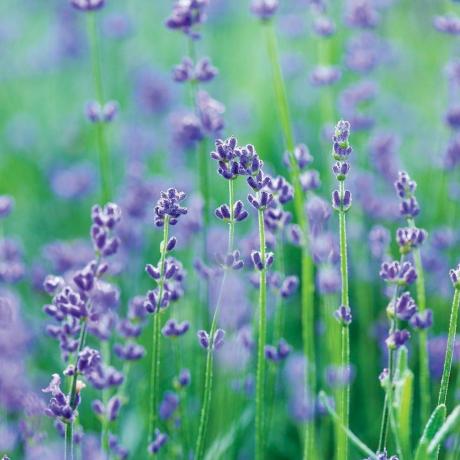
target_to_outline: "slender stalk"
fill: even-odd
[[[460,288],[456,287],[454,294],[451,312],[449,326],[447,346],[445,356],[444,365],[438,399],[438,405],[442,404],[446,404],[453,357],[458,317],[458,313],[460,302]]]
[[[341,287],[341,305],[349,308],[348,270],[347,251],[346,222],[346,217],[344,209],[339,209],[339,229],[340,251]],[[340,410],[339,414],[342,425],[348,430],[349,424],[350,385],[348,381],[340,390]],[[347,372],[350,366],[349,326],[343,323],[341,334],[341,368],[343,372]],[[348,438],[344,430],[339,435],[337,442],[337,460],[346,460],[348,457]],[[339,191],[341,199],[343,200],[345,190],[343,181],[339,182]]]
[[[265,359],[264,352],[266,337],[267,320],[266,319],[266,269],[265,265],[266,253],[265,228],[264,217],[264,210],[258,209],[258,216],[259,236],[260,252],[262,261],[264,268],[260,270],[259,281],[259,308],[258,331],[257,365],[256,376],[256,404],[255,427],[256,432],[255,436],[256,460],[262,460],[264,457],[264,420],[265,386]]]
[[[92,13],[87,13],[88,23],[88,34],[90,43],[93,81],[95,96],[101,107],[104,103],[103,84],[101,66],[101,56],[97,25],[96,14]],[[109,152],[106,139],[106,125],[103,121],[95,122],[99,159],[99,168],[101,184],[102,204],[107,203],[111,198],[111,168]]]
[[[154,313],[153,324],[152,349],[151,371],[150,382],[150,411],[149,434],[149,443],[153,438],[154,432],[157,421],[157,416],[158,402],[160,387],[159,383],[160,371],[160,326],[160,308],[163,296],[165,279],[164,280],[166,252],[166,248],[169,236],[169,217],[167,214],[164,220],[163,235],[163,239],[161,247],[160,270],[158,305],[158,310]]]
[[[420,330],[418,334],[419,375],[420,397],[421,408],[420,410],[421,426],[423,427],[430,415],[431,398],[430,395],[429,364],[429,360],[427,346],[427,330]],[[421,257],[420,248],[416,247],[413,252],[415,268],[416,268],[417,274],[416,286],[417,300],[419,311],[424,311],[426,308],[426,298],[423,266]],[[413,219],[408,219],[409,226],[414,227],[415,225]]]
[[[390,417],[393,410],[393,396],[394,384],[393,380],[394,376],[395,358],[395,350],[391,347],[388,351],[388,383],[386,387],[385,397],[383,410],[379,440],[378,451],[382,451],[386,448],[386,444],[388,435],[388,429],[390,422]],[[399,290],[399,286],[396,283],[391,301],[393,305],[395,305]],[[396,319],[394,315],[391,321],[389,333],[393,333],[396,329]],[[405,256],[401,254],[400,263],[402,265]]]
[[[303,347],[308,366],[307,383],[310,391],[314,394],[316,393],[316,363],[314,338],[315,334],[314,327],[314,291],[313,264],[308,245],[309,227],[304,210],[305,198],[300,179],[300,171],[294,156],[295,143],[290,116],[285,84],[279,59],[276,35],[273,25],[270,21],[263,22],[267,49],[271,64],[276,103],[285,145],[288,152],[290,165],[290,179],[294,188],[294,205],[296,218],[304,238],[301,251],[301,315]],[[313,460],[315,451],[314,442],[314,421],[306,422],[305,431],[304,460]]]
[[[207,351],[205,370],[205,381],[203,398],[203,402],[200,415],[200,419],[195,450],[195,460],[202,460],[204,453],[205,441],[212,397],[213,381],[213,339],[217,324],[218,316],[228,275],[228,268],[224,267],[224,272],[219,291],[210,331],[210,344]],[[234,192],[234,180],[228,180],[229,203],[229,207],[231,211],[231,217],[228,223],[228,253],[233,252],[235,222],[233,218]]]
[[[72,409],[75,409],[76,404],[77,388],[77,380],[78,376],[77,367],[78,363],[79,355],[83,348],[86,338],[86,332],[87,324],[86,320],[82,320],[79,338],[74,367],[75,371],[71,381],[71,384],[69,398],[69,404]],[[65,460],[73,460],[74,456],[73,435],[73,422],[71,422],[66,424],[65,435],[65,454],[64,456]]]

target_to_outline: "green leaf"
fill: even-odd
[[[240,430],[246,429],[254,415],[252,408],[247,408],[243,413],[239,419],[233,423],[225,434],[217,438],[209,448],[206,453],[205,460],[211,460],[215,459],[222,458],[225,452],[234,442],[236,436]]]
[[[428,446],[435,436],[439,429],[443,424],[446,417],[446,406],[443,404],[439,404],[433,412],[425,427],[422,435],[419,441],[415,457],[415,460],[430,460],[432,454],[429,455],[428,450]]]
[[[360,450],[372,460],[378,460],[376,454],[364,443],[350,430],[344,426],[340,419],[338,415],[331,406],[328,399],[327,395],[323,390],[319,394],[319,399],[333,419],[339,423],[340,427],[347,435],[350,441]]]
[[[395,396],[394,405],[397,425],[401,442],[401,448],[403,452],[403,458],[411,458],[411,423],[412,415],[413,393],[413,388],[414,376],[412,372],[406,369],[403,374],[396,382]]]
[[[445,438],[460,422],[460,405],[457,405],[448,417],[432,439],[429,445],[428,450],[429,454],[434,454],[440,444]]]

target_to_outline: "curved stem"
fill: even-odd
[[[264,457],[264,419],[265,387],[265,359],[264,352],[266,337],[266,269],[265,265],[266,253],[265,230],[264,217],[264,211],[259,209],[258,214],[259,238],[261,259],[264,266],[260,272],[259,281],[259,308],[258,331],[257,365],[256,376],[256,406],[255,425],[256,435],[255,440],[256,456],[256,460],[262,460]]]
[[[160,272],[159,286],[158,305],[157,311],[154,314],[153,322],[152,353],[150,385],[150,412],[149,435],[149,443],[153,439],[154,431],[157,420],[158,401],[160,388],[159,382],[160,372],[160,315],[165,281],[164,276],[165,270],[166,248],[169,236],[169,216],[165,216],[163,232],[163,239],[161,247]]]
[[[347,253],[346,221],[345,210],[339,209],[339,229],[340,251],[341,287],[341,304],[349,308],[348,270]],[[347,378],[347,381],[340,390],[340,419],[343,426],[348,430],[349,424],[350,385]],[[349,325],[343,325],[341,335],[341,368],[343,372],[347,372],[349,368],[350,364],[349,333]],[[348,438],[343,430],[339,435],[337,442],[337,456],[338,460],[346,460],[348,457]],[[344,182],[340,180],[339,187],[339,192],[342,200],[345,192]]]
[[[457,326],[459,305],[460,305],[460,288],[455,288],[450,318],[448,336],[447,345],[441,382],[438,400],[438,405],[446,403],[453,357]]]
[[[316,394],[316,363],[314,337],[314,291],[313,262],[310,254],[308,241],[309,235],[309,224],[304,212],[305,198],[300,179],[300,171],[294,156],[295,141],[290,118],[286,89],[279,58],[276,34],[271,21],[264,21],[265,37],[268,53],[271,65],[276,102],[285,145],[288,153],[290,166],[290,177],[294,190],[294,204],[296,219],[301,229],[304,240],[302,244],[301,252],[301,315],[303,347],[308,366],[307,379],[308,386],[311,393]],[[315,451],[314,442],[314,421],[308,421],[305,426],[304,460],[313,460]]]
[[[219,291],[210,331],[210,344],[207,350],[205,372],[205,381],[203,397],[203,402],[200,415],[200,419],[195,450],[195,460],[202,460],[204,453],[205,441],[211,405],[213,384],[213,339],[217,324],[218,317],[228,274],[228,268],[224,267],[224,272]],[[229,205],[231,212],[231,217],[228,223],[228,252],[231,253],[233,251],[235,222],[233,218],[234,190],[234,181],[228,181]]]

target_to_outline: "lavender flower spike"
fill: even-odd
[[[104,7],[105,3],[105,0],[71,0],[70,2],[72,6],[76,9],[80,11],[84,11],[86,12],[98,10]]]
[[[278,0],[252,0],[250,8],[252,13],[257,16],[262,20],[269,20],[275,13],[278,8],[279,4]]]

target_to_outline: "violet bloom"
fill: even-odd
[[[347,326],[351,324],[352,320],[352,316],[351,309],[347,306],[341,305],[334,313],[334,315],[337,320],[341,324],[345,326]]]
[[[413,249],[419,247],[425,240],[427,236],[427,232],[425,230],[414,227],[406,227],[404,228],[398,228],[396,234],[396,240],[399,246],[401,254],[405,254],[409,253]]]
[[[347,9],[346,20],[349,26],[357,28],[370,29],[375,27],[378,23],[379,19],[379,15],[373,4],[373,0],[349,0]]]
[[[287,342],[282,338],[276,346],[266,345],[264,350],[265,358],[270,361],[274,362],[278,362],[283,360],[290,354],[291,348]]]
[[[258,17],[262,20],[269,20],[275,13],[278,8],[279,4],[278,0],[252,0],[250,8],[252,13]]]
[[[11,212],[14,206],[14,198],[8,195],[0,195],[0,219],[7,217]]]
[[[433,21],[433,27],[440,32],[451,35],[460,35],[460,18],[452,15],[447,15],[445,16],[436,16]]]
[[[390,236],[390,232],[384,227],[377,225],[370,230],[369,235],[369,243],[372,256],[378,259],[383,259],[388,252],[391,237]]]
[[[193,28],[203,23],[206,19],[206,15],[205,10],[209,3],[209,0],[176,0],[173,7],[171,14],[167,19],[165,23],[167,27],[173,30],[179,30],[194,39],[199,38],[198,34],[194,32]]]
[[[170,225],[174,225],[177,223],[180,216],[187,214],[187,209],[181,206],[180,202],[184,200],[187,194],[179,191],[174,188],[170,188],[165,192],[161,192],[160,198],[157,203],[154,209],[154,222],[156,226],[161,227],[163,226],[165,217],[168,216]]]
[[[310,230],[313,236],[319,235],[323,230],[331,214],[331,208],[329,204],[324,200],[316,195],[313,195],[308,198],[305,208],[310,224]]]
[[[409,292],[405,292],[400,296],[399,296],[391,307],[394,314],[401,320],[407,321],[411,319],[417,311],[417,305],[412,297]]]
[[[225,330],[218,328],[214,333],[212,340],[211,340],[209,335],[206,331],[202,330],[198,331],[197,335],[200,346],[205,349],[211,348],[217,350],[223,346],[224,342]]]
[[[313,71],[310,76],[310,82],[315,86],[329,86],[337,82],[341,77],[341,72],[339,68],[332,66],[327,66],[321,65],[316,67]]]
[[[196,101],[198,112],[202,127],[206,133],[215,137],[221,132],[224,127],[224,121],[222,116],[225,111],[225,106],[221,103],[210,96],[206,91],[201,90],[197,92]]]
[[[164,395],[163,399],[160,404],[159,410],[160,420],[167,420],[171,418],[178,407],[180,401],[179,396],[175,393],[171,391],[167,391]]]
[[[401,285],[408,284],[412,284],[416,280],[417,276],[415,269],[411,263],[407,261],[400,264],[397,260],[392,262],[386,262],[382,263],[380,273],[380,277],[385,281],[389,283],[396,283]]]
[[[70,0],[71,5],[77,10],[86,12],[95,11],[100,9],[104,7],[105,3],[105,0]]]
[[[415,328],[416,329],[427,329],[431,327],[433,323],[433,313],[431,309],[427,309],[421,312],[417,312],[411,317],[410,322],[411,326]]]
[[[410,337],[410,332],[404,329],[402,330],[396,330],[390,334],[386,340],[387,347],[390,349],[397,349],[406,344]]]
[[[118,437],[111,433],[109,433],[109,448],[111,452],[115,455],[117,459],[121,460],[125,460],[128,458],[129,452],[126,448],[122,447],[119,443]]]
[[[155,431],[155,437],[152,443],[149,444],[148,448],[148,452],[151,454],[157,454],[164,445],[167,442],[168,438],[167,434],[160,432],[157,428]]]
[[[164,327],[162,328],[162,332],[163,336],[168,337],[178,337],[183,335],[189,330],[190,324],[188,321],[179,322],[174,319],[169,319],[166,323]]]

